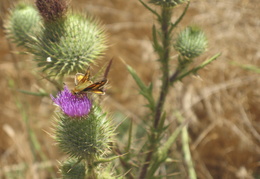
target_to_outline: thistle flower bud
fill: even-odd
[[[22,3],[18,3],[15,8],[11,10],[9,15],[6,21],[5,22],[5,26],[7,37],[8,38],[13,42],[17,44],[17,46],[22,46],[26,47],[26,44],[30,41],[31,37],[36,35],[40,30],[40,26],[39,21],[40,21],[40,17],[37,11],[31,6],[27,4]]]
[[[151,0],[150,3],[154,3],[152,4],[168,7],[172,7],[177,6],[177,5],[185,2],[186,1],[188,0]]]
[[[37,62],[39,67],[42,67],[42,70],[46,72],[50,75],[59,76],[63,76],[67,74],[73,74],[79,71],[84,71],[86,67],[95,62],[96,58],[102,55],[107,46],[103,29],[99,27],[98,23],[92,18],[77,14],[68,13],[66,18],[60,20],[44,23],[44,28],[41,34],[36,37],[33,42],[29,45],[29,49],[31,53],[35,56],[34,60]],[[47,63],[46,58],[50,57],[52,61]]]
[[[205,34],[199,29],[195,27],[188,27],[181,32],[180,32],[176,40],[176,42],[174,46],[175,48],[184,58],[188,59],[192,59],[199,56],[200,55],[206,50],[207,46],[207,40]]]
[[[108,148],[108,143],[112,133],[110,125],[110,120],[106,118],[106,114],[102,113],[101,108],[94,106],[88,116],[82,117],[78,120],[65,115],[58,114],[58,126],[56,132],[56,138],[61,149],[64,152],[73,157],[86,159],[93,160],[97,158],[103,154]]]
[[[62,109],[63,113],[57,113],[57,118],[58,126],[56,130],[56,139],[61,149],[71,157],[80,158],[90,160],[94,160],[99,158],[108,148],[108,144],[110,141],[110,139],[113,134],[110,123],[110,119],[108,119],[106,114],[102,112],[101,108],[95,105],[90,109],[90,104],[89,100],[86,96],[78,95],[74,95],[65,87],[64,91],[58,94],[56,98],[52,97],[53,101]]]
[[[42,17],[45,21],[54,21],[62,18],[66,16],[65,15],[67,11],[68,7],[68,2],[64,0],[36,0],[36,5]]]
[[[38,12],[31,6],[23,4],[18,6],[12,10],[9,18],[6,24],[7,36],[19,45],[24,45],[30,53],[34,55],[34,59],[39,67],[50,76],[57,76],[62,77],[67,74],[71,74],[85,70],[85,67],[95,62],[96,59],[101,56],[107,47],[105,35],[103,29],[100,27],[98,22],[92,17],[74,13],[67,11],[66,3],[61,3],[60,0],[38,0],[36,3],[43,18],[41,18]],[[47,57],[52,61],[46,61]],[[44,18],[44,22],[40,21]],[[53,2],[50,4],[47,2]]]

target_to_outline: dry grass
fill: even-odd
[[[180,110],[185,117],[191,121],[189,128],[191,139],[191,148],[198,176],[202,179],[218,178],[229,179],[237,178],[242,179],[260,178],[260,81],[259,74],[244,70],[230,63],[234,61],[240,64],[251,64],[260,67],[260,37],[259,33],[260,25],[260,6],[257,0],[212,1],[194,0],[182,24],[178,29],[182,29],[186,24],[198,24],[205,30],[210,43],[208,52],[198,60],[200,61],[218,52],[222,52],[222,56],[205,69],[201,70],[198,77],[189,77],[176,85],[167,101],[167,108],[169,115],[174,108]],[[40,98],[19,93],[18,89],[36,91],[41,87],[47,88],[48,92],[52,91],[49,85],[37,75],[36,69],[29,56],[16,54],[12,55],[14,48],[9,45],[1,29],[0,34],[0,84],[1,88],[0,99],[0,135],[1,139],[0,148],[0,178],[49,178],[53,178],[57,171],[58,164],[55,160],[62,160],[63,156],[53,144],[53,140],[48,133],[52,133],[51,126],[53,121],[52,114],[54,108],[49,97]],[[119,111],[134,119],[138,125],[145,111],[143,98],[138,96],[137,87],[119,58],[124,59],[128,64],[132,65],[146,82],[153,80],[155,85],[155,91],[159,89],[160,84],[159,80],[160,76],[158,72],[159,67],[151,45],[151,25],[157,21],[136,1],[113,0],[109,1],[99,0],[90,0],[86,2],[82,0],[76,0],[72,2],[75,9],[81,9],[97,16],[103,21],[108,32],[110,47],[101,63],[113,57],[114,61],[109,77],[111,89],[109,90],[105,104],[111,111]],[[5,0],[0,2],[0,15],[3,16],[4,10],[10,6],[10,1]],[[40,146],[33,147],[32,137],[30,130],[34,132]],[[172,123],[175,119],[173,115],[168,120]],[[174,13],[180,14],[183,6]],[[181,170],[182,178],[186,177],[185,172]],[[174,60],[172,64],[174,70]]]

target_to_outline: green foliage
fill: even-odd
[[[260,68],[254,65],[246,64],[239,64],[235,62],[231,62],[231,64],[241,67],[243,69],[256,73],[260,73]]]
[[[134,79],[139,88],[140,94],[145,97],[148,101],[148,103],[147,108],[148,106],[151,110],[152,111],[154,110],[155,106],[154,97],[153,99],[152,92],[153,86],[151,82],[150,85],[146,86],[136,73],[134,69],[128,65],[127,64],[127,68],[130,73]]]
[[[56,130],[56,139],[61,150],[69,155],[69,156],[89,160],[96,160],[104,154],[107,150],[109,148],[108,143],[111,142],[111,137],[113,136],[113,132],[110,123],[111,119],[107,118],[106,114],[102,112],[101,108],[97,106],[93,106],[90,113],[86,117],[76,118],[74,119],[70,117],[65,115],[59,114],[57,120],[58,124]]]
[[[193,75],[192,74],[196,75],[198,71],[202,69],[209,64],[216,60],[221,54],[222,53],[217,53],[217,54],[208,59],[207,59],[204,61],[199,65],[195,67],[188,70],[184,70],[184,67],[180,73],[179,71],[179,75],[171,81],[170,81],[172,85],[175,81],[181,80],[185,77],[189,75]],[[185,58],[183,61],[184,63],[179,64],[179,66],[183,66],[183,64],[187,64],[186,65],[190,63],[187,60],[186,63],[185,62]]]
[[[66,161],[62,164],[61,170],[62,176],[63,179],[84,179],[85,177],[85,164],[83,162],[79,162],[74,159],[71,159]]]
[[[153,94],[152,82],[147,86],[136,73],[134,69],[127,65],[128,70],[132,76],[139,88],[140,94],[146,98],[147,100],[150,113],[149,119],[153,119],[152,121],[148,121],[145,127],[150,129],[147,132],[147,139],[142,149],[145,154],[142,161],[143,163],[139,171],[139,179],[150,178],[155,178],[155,174],[161,164],[165,163],[168,158],[168,153],[179,135],[182,133],[187,134],[183,138],[188,139],[187,124],[183,122],[176,128],[174,132],[167,137],[165,135],[168,131],[168,126],[165,124],[168,118],[164,109],[164,105],[170,90],[168,89],[173,86],[175,82],[196,73],[196,72],[217,59],[220,54],[218,54],[204,61],[196,67],[190,68],[191,62],[205,51],[207,47],[207,40],[205,35],[199,28],[193,27],[188,27],[178,35],[175,44],[172,39],[173,35],[173,31],[183,18],[185,15],[189,6],[189,1],[187,4],[182,14],[175,22],[171,22],[172,12],[173,14],[173,8],[168,8],[184,2],[185,1],[163,0],[151,0],[150,2],[160,6],[161,14],[158,13],[141,0],[139,0],[144,6],[147,9],[157,17],[159,26],[153,25],[152,31],[153,43],[154,49],[158,56],[158,61],[161,67],[161,73],[162,75],[161,80],[162,84],[158,95]],[[176,65],[176,69],[171,69],[169,64],[172,53],[173,47],[179,52],[178,60],[175,61]],[[185,153],[184,155],[188,164],[192,164],[192,159],[188,157],[190,153],[189,149],[188,140],[183,140],[183,146],[185,146]],[[189,165],[189,177],[196,178],[196,174],[193,165]],[[121,161],[127,172],[131,166],[129,160],[123,160]],[[136,174],[128,174],[129,178],[136,178]],[[158,99],[154,99],[153,96],[158,96]],[[128,155],[134,156],[134,154],[132,153]],[[140,158],[136,159],[140,161]]]
[[[113,167],[115,167],[111,164],[108,164],[108,166],[104,167],[101,168],[100,166],[99,170],[97,174],[97,177],[95,178],[100,179],[123,179],[123,177],[121,176],[113,176],[113,169],[114,171]],[[88,178],[91,179],[93,178]]]

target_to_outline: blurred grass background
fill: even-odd
[[[206,68],[200,71],[197,76],[189,77],[176,85],[167,100],[166,107],[169,116],[168,121],[173,131],[176,123],[173,109],[179,110],[185,118],[190,120],[189,129],[191,140],[190,145],[195,166],[198,177],[202,179],[231,179],[235,178],[242,179],[260,178],[260,83],[259,72],[240,67],[249,64],[260,68],[260,3],[256,0],[237,0],[231,1],[193,0],[185,18],[177,29],[181,31],[186,25],[193,24],[201,26],[205,31],[209,41],[209,47],[207,52],[196,61],[200,62],[218,52],[222,53],[221,57]],[[6,13],[15,1],[1,0],[0,5],[1,26],[0,33],[0,84],[1,88],[0,99],[0,178],[24,178],[29,179],[58,178],[58,162],[65,157],[58,149],[50,135],[52,134],[53,114],[55,108],[52,104],[50,97],[40,97],[23,94],[18,90],[25,90],[37,92],[42,88],[47,89],[47,93],[52,93],[53,87],[39,75],[36,66],[28,55],[16,53],[20,50],[5,39],[3,29],[3,21],[6,17]],[[136,125],[141,124],[146,111],[144,99],[138,95],[137,87],[125,67],[120,58],[135,68],[142,79],[147,82],[154,80],[155,94],[160,85],[159,67],[151,43],[151,27],[157,20],[136,0],[127,1],[119,0],[74,0],[70,2],[74,9],[94,15],[101,20],[107,30],[110,46],[100,63],[101,66],[105,64],[113,57],[114,61],[109,76],[109,88],[104,99],[104,106],[114,114],[116,122],[133,119]],[[187,178],[183,161],[179,151],[180,146],[177,142],[169,156],[177,159],[176,165],[180,173],[176,178]],[[179,16],[185,6],[179,6],[174,13],[173,20]],[[172,61],[172,70],[175,66],[174,59]],[[174,53],[172,58],[176,59]]]

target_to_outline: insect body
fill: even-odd
[[[75,88],[71,91],[75,94],[80,94],[88,92],[92,92],[98,94],[105,94],[104,89],[103,91],[103,86],[107,83],[107,79],[104,79],[98,82],[93,83],[90,79],[90,72],[89,68],[88,68],[85,74],[79,73],[76,74],[75,79]]]

